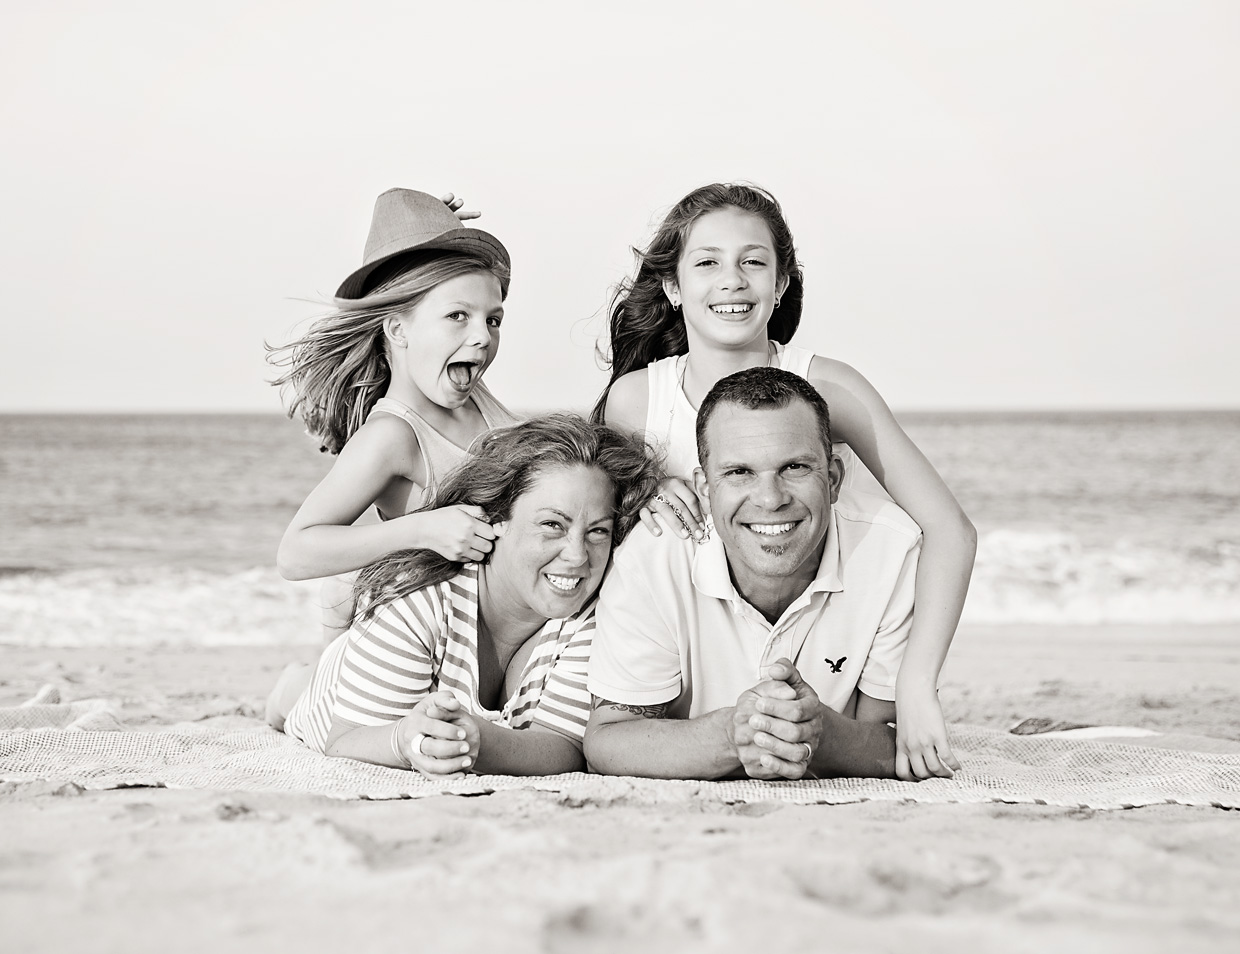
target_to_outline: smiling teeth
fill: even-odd
[[[757,533],[765,535],[775,535],[789,531],[795,526],[795,523],[786,523],[775,525],[767,525],[751,524],[750,529]]]
[[[711,306],[712,310],[718,313],[727,314],[738,314],[745,313],[752,309],[752,305],[746,304],[724,304]]]
[[[571,592],[577,588],[582,579],[577,577],[560,576],[549,574],[544,574],[545,577],[553,587],[564,592]]]

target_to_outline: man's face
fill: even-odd
[[[805,402],[796,398],[783,409],[748,409],[732,403],[718,404],[706,425],[707,462],[695,475],[699,495],[707,497],[716,530],[722,538],[737,589],[742,593],[799,578],[807,583],[816,576],[827,531],[831,506],[836,499],[843,474],[841,462],[824,447],[814,410]]]

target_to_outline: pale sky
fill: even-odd
[[[7,11],[0,43],[0,289],[6,310],[0,362],[0,410],[278,410],[261,343],[285,339],[359,263],[375,195],[394,185],[462,195],[511,251],[514,269],[501,350],[486,381],[514,409],[590,405],[606,379],[592,357],[610,287],[631,269],[630,245],[644,243],[663,212],[690,189],[715,180],[749,180],[770,189],[784,204],[806,272],[806,310],[796,343],[859,367],[897,409],[1240,407],[1240,4],[1232,2],[846,2],[417,3],[229,2],[198,4],[118,2],[30,4]]]

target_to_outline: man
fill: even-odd
[[[720,379],[703,401],[696,421],[700,468],[695,472],[696,489],[712,517],[703,544],[637,527],[619,551],[600,595],[589,679],[594,705],[584,741],[590,767],[603,773],[686,778],[714,778],[742,773],[757,778],[799,778],[806,775],[895,777],[895,683],[911,623],[920,531],[891,501],[840,489],[844,466],[832,452],[828,409],[818,392],[802,378],[775,368],[755,368]]]

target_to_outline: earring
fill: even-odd
[[[680,306],[680,302],[676,300],[672,300],[671,305],[674,310],[679,310]]]
[[[779,308],[780,304],[780,297],[777,296],[775,299],[774,306],[777,310]]]

